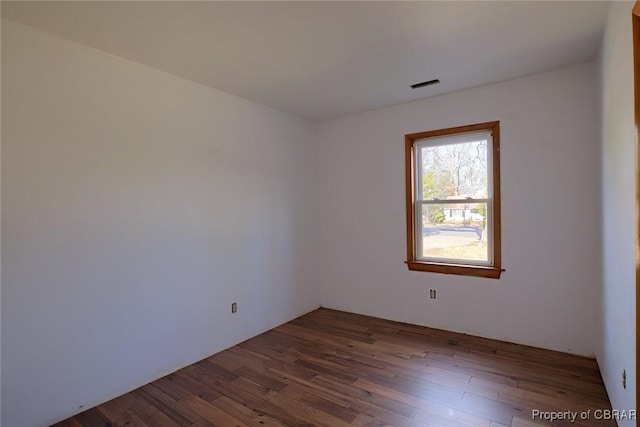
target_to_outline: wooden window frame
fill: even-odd
[[[405,135],[406,185],[407,249],[407,265],[409,270],[499,279],[502,271],[501,262],[501,238],[500,183],[500,130],[499,121],[488,122]],[[415,203],[415,163],[414,142],[421,139],[473,132],[478,131],[491,131],[493,140],[491,153],[492,159],[492,201],[493,223],[491,239],[493,247],[493,264],[489,266],[476,265],[460,263],[443,263],[431,261],[418,260],[416,256]]]

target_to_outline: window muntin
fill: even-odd
[[[500,273],[499,144],[499,122],[489,123],[406,135],[407,165],[407,216],[408,264],[410,269],[458,274],[475,275],[498,278]]]

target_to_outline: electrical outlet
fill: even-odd
[[[436,299],[436,291],[435,289],[431,289],[429,293],[430,299]]]
[[[232,313],[236,313],[237,311],[237,302],[236,304],[235,302],[231,304],[231,311]]]
[[[626,379],[627,381],[626,374],[626,369],[623,369],[622,374],[622,385],[625,390],[626,388]]]

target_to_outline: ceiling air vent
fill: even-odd
[[[411,88],[414,89],[420,88],[428,86],[433,85],[440,83],[440,80],[438,79],[434,79],[432,80],[427,81],[419,83],[418,83],[411,85]]]

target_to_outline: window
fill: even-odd
[[[407,233],[407,265],[410,270],[424,271],[494,278],[499,278],[501,273],[500,232],[499,122],[492,122],[406,135],[405,140],[406,162]]]

